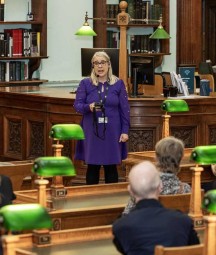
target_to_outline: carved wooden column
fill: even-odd
[[[122,12],[117,15],[117,23],[120,27],[120,34],[119,59],[119,78],[121,78],[124,82],[127,88],[128,69],[127,62],[128,64],[127,57],[127,28],[129,21],[129,16],[127,12],[126,14],[127,2],[125,1],[121,1],[119,5],[119,7],[121,11]]]

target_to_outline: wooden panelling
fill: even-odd
[[[215,63],[216,65],[216,46],[215,48],[216,42],[216,1],[214,0],[205,0],[203,6],[204,13],[203,14],[205,22],[205,25],[203,33],[204,44],[203,51],[203,60],[210,59],[214,65]]]
[[[182,65],[193,65],[197,66],[201,62],[202,56],[202,51],[201,53],[202,45],[202,0],[177,0],[177,39],[177,66]]]
[[[69,93],[71,87],[57,88],[35,88],[34,93],[27,94],[22,87],[11,88],[7,93],[6,88],[0,88],[0,136],[4,142],[0,144],[0,158],[3,160],[22,160],[33,159],[40,156],[53,156],[52,141],[49,137],[50,130],[53,124],[68,123],[80,123],[81,115],[75,112],[73,106],[75,95]],[[170,120],[170,133],[184,141],[186,148],[191,148],[199,145],[216,144],[216,110],[215,97],[197,97],[186,99],[190,108],[189,112],[179,113],[172,113]],[[155,144],[162,136],[162,126],[163,120],[162,116],[164,113],[161,109],[161,105],[165,98],[161,97],[153,98],[129,98],[131,127],[130,129],[128,145],[129,152],[134,152],[154,150]],[[61,141],[65,145],[61,154],[73,158],[76,144],[76,141]],[[76,168],[78,169],[78,175],[84,179],[86,166],[83,162],[75,161]],[[120,172],[125,171],[119,166]],[[125,176],[121,172],[119,176]],[[16,93],[12,91],[16,89]]]

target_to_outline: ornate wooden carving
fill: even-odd
[[[40,156],[44,156],[45,154],[44,147],[45,149],[44,138],[44,124],[43,122],[29,121],[30,140],[29,141],[29,153],[28,158],[36,158]]]
[[[196,138],[195,134],[196,130],[194,127],[172,127],[171,129],[171,133],[170,135],[174,136],[184,141],[185,147],[186,148],[194,148],[196,145]]]
[[[212,125],[210,126],[209,127],[209,144],[216,144],[216,125]]]
[[[144,129],[146,128],[140,129],[133,129],[130,131],[129,138],[130,136],[129,143],[129,150],[130,152],[145,151],[154,150],[154,138],[155,134],[154,129]]]
[[[7,147],[8,145],[7,152],[5,153],[9,154],[14,155],[21,155],[22,151],[22,128],[21,119],[9,119],[7,120],[8,124],[8,130]]]

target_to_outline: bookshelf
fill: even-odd
[[[121,77],[127,85],[126,77],[130,78],[131,75],[130,65],[131,59],[138,61],[143,61],[146,57],[152,56],[155,60],[155,68],[161,65],[164,55],[169,55],[169,40],[160,40],[161,51],[158,53],[155,51],[152,45],[153,41],[155,42],[157,40],[150,40],[149,42],[149,37],[158,26],[158,22],[150,22],[146,23],[141,21],[131,21],[127,26],[127,37],[126,42],[121,42],[119,33],[120,28],[115,22],[111,22],[105,20],[102,22],[94,21],[94,29],[97,34],[94,38],[94,42],[93,46],[96,48],[106,48],[111,46],[108,42],[110,38],[114,39],[114,44],[111,44],[113,48],[116,44],[118,48],[121,43],[126,44],[128,51],[128,56],[127,60],[121,61],[119,69],[120,74],[122,74]],[[103,17],[114,18],[117,12],[115,6],[113,9],[114,14],[110,14],[107,8],[110,8],[108,0],[94,0],[93,13],[93,17]],[[150,8],[152,8],[152,5],[156,5],[160,6],[160,14],[162,11],[163,21],[163,25],[166,31],[169,33],[169,0],[154,0],[148,1],[150,4]],[[140,4],[147,1],[137,0],[127,0],[128,6],[126,13],[132,12],[129,7],[131,1],[134,1],[136,7],[132,13],[135,15],[130,17],[137,19],[137,18],[142,19],[144,18],[140,12],[141,9]],[[137,43],[145,38],[145,41],[147,38],[146,50],[137,50],[134,52],[132,52],[132,36],[135,37],[135,43]],[[158,20],[160,16],[148,16],[149,19],[154,19]],[[116,0],[116,4],[114,6],[118,5],[121,1]],[[128,74],[124,74],[126,69],[128,69]],[[125,65],[129,66],[129,69],[124,67]],[[112,38],[112,32],[109,31],[113,31],[114,36]],[[130,84],[130,79],[128,80]]]
[[[3,5],[1,3],[0,22],[0,86],[29,85],[38,85],[48,80],[33,79],[33,74],[39,67],[42,59],[48,58],[47,53],[47,0],[24,0],[20,1],[12,0],[5,0]],[[16,11],[14,9],[17,4],[17,6],[19,15],[13,13]],[[32,15],[27,15],[28,11]]]
[[[105,21],[102,22],[98,21],[94,21],[94,29],[97,34],[97,35],[94,39],[94,47],[97,48],[107,48],[108,44],[108,37],[109,33],[106,32],[108,31],[112,31],[115,33],[119,32],[118,31],[118,27],[115,23],[111,22],[112,23]],[[107,0],[93,0],[93,16],[96,17],[107,17],[107,16],[109,12],[107,9],[109,5]],[[155,0],[151,2],[162,7],[163,23],[165,30],[169,32],[169,0]],[[127,31],[129,35],[133,33],[135,35],[136,32],[131,32],[130,34],[130,30],[132,30],[136,28],[137,32],[139,30],[143,30],[143,28],[148,31],[154,31],[150,29],[152,28],[153,29],[157,28],[157,24],[148,22],[150,23],[146,24],[141,22],[130,22]],[[161,40],[161,51],[159,55],[164,54],[169,54],[169,40]],[[136,15],[132,18],[143,18],[141,15],[141,17],[135,12],[141,9],[139,5],[137,5],[137,10],[135,9],[133,13]],[[114,8],[113,16],[115,19],[114,15],[115,16],[117,12]],[[134,0],[132,1],[141,3],[143,1],[139,0]],[[116,0],[116,4],[117,6],[120,1]],[[130,0],[126,1],[129,5]],[[143,53],[141,54],[144,56],[147,54]],[[141,35],[139,32],[137,34]],[[129,14],[128,10],[127,11]]]

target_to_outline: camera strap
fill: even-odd
[[[108,82],[106,87],[105,85],[105,90],[104,99],[102,99],[101,93],[101,89],[100,91],[98,86],[97,85],[97,90],[99,98],[99,101],[103,106],[101,110],[102,114],[102,118],[104,119],[103,122],[103,135],[101,136],[99,135],[98,128],[98,123],[97,119],[96,110],[94,107],[93,112],[93,126],[95,126],[95,135],[99,138],[103,140],[105,139],[106,123],[105,118],[106,120],[105,107],[104,107],[108,93],[110,84],[109,86]]]
[[[105,119],[106,119],[105,113],[105,109],[104,107],[101,109],[103,121],[103,135],[101,136],[99,135],[98,128],[98,121],[96,112],[96,108],[94,106],[93,111],[93,127],[95,128],[94,130],[94,134],[99,138],[103,140],[105,139],[106,123]]]

